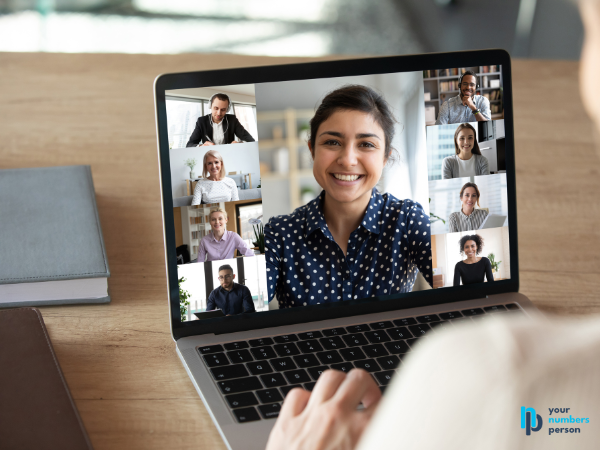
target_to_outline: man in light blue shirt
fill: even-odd
[[[472,71],[468,70],[462,75],[459,85],[460,94],[445,101],[441,106],[436,125],[473,122],[478,121],[487,121],[491,120],[490,104],[488,99],[480,95],[476,95],[477,83],[476,74]]]

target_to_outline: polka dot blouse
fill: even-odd
[[[349,237],[346,257],[337,244],[327,226],[321,207],[325,192],[308,204],[297,209],[291,214],[271,218],[265,228],[265,248],[267,267],[267,281],[269,301],[276,295],[280,308],[294,307],[410,292],[420,269],[427,282],[432,283],[430,232],[430,221],[419,203],[408,200],[399,200],[387,193],[381,194],[375,188],[361,224]]]

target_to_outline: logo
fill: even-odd
[[[538,414],[536,414],[535,408],[527,408],[523,406],[521,408],[521,429],[525,429],[527,436],[531,435],[531,431],[537,432],[541,429],[543,424],[542,417]]]

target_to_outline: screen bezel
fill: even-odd
[[[441,304],[480,298],[495,294],[519,291],[516,190],[511,65],[510,54],[500,49],[455,52],[328,61],[167,74],[157,76],[154,85],[158,149],[163,215],[163,226],[171,327],[173,338],[205,334],[221,334],[357,315]],[[487,65],[500,65],[503,79],[503,108],[504,112],[509,241],[511,279],[491,283],[445,288],[310,306],[186,322],[180,322],[179,303],[171,300],[179,297],[174,221],[173,214],[165,91],[177,89],[298,80],[406,72]]]

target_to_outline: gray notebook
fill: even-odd
[[[67,166],[42,168],[0,170],[0,307],[27,306],[39,306],[57,304],[92,303],[106,303],[110,302],[107,279],[110,275],[96,203],[90,166]]]

